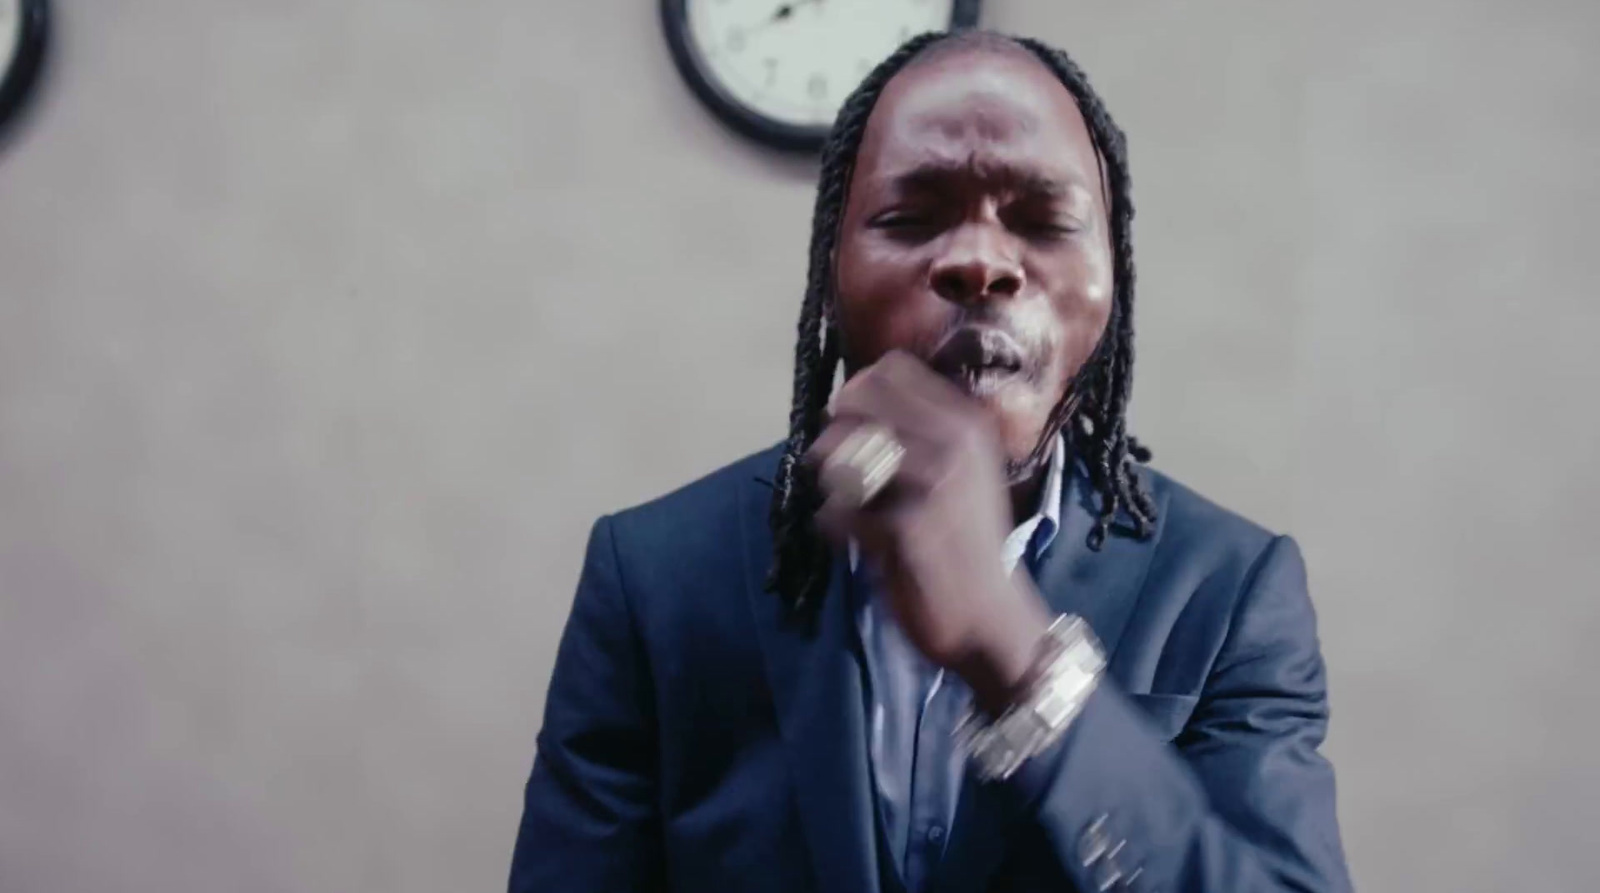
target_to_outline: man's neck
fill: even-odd
[[[1014,483],[1009,487],[1013,526],[1018,525],[1038,512],[1042,489],[1048,472],[1048,463],[1043,463],[1025,480]]]
[[[1061,444],[1057,443],[1045,450],[1040,458],[1027,472],[1025,476],[1010,483],[1008,488],[1012,512],[1012,520],[1013,526],[1019,525],[1040,511],[1043,488],[1046,484],[1055,458],[1055,452]]]

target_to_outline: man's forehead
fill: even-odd
[[[1095,149],[1076,101],[1064,85],[1038,60],[989,50],[956,53],[906,68],[888,83],[869,120],[859,162],[885,169],[873,172],[888,176],[917,167],[963,164],[976,157],[996,165],[1014,165],[1050,169],[1071,180],[1093,162]]]

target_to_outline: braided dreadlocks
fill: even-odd
[[[1127,433],[1125,416],[1132,383],[1134,270],[1131,228],[1133,213],[1124,136],[1081,71],[1066,53],[1033,40],[980,31],[951,33],[929,33],[911,39],[873,70],[843,104],[821,155],[805,294],[799,318],[790,427],[774,485],[769,521],[774,539],[774,562],[766,586],[799,612],[812,612],[826,590],[830,566],[829,550],[811,521],[823,498],[815,479],[801,467],[801,459],[819,435],[840,359],[839,337],[833,318],[833,260],[854,165],[870,115],[887,83],[907,66],[963,49],[1029,53],[1047,67],[1075,97],[1098,155],[1107,196],[1113,258],[1114,302],[1104,335],[1053,412],[1029,463],[1036,464],[1060,430],[1084,465],[1101,502],[1097,520],[1088,537],[1088,547],[1098,550],[1122,513],[1130,518],[1132,535],[1146,537],[1152,529],[1156,512],[1132,465],[1148,462],[1151,454]]]

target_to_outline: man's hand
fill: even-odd
[[[848,380],[834,400],[831,420],[806,458],[819,468],[852,430],[867,422],[886,426],[906,450],[897,474],[882,494],[862,509],[830,497],[817,515],[821,529],[839,541],[854,537],[866,558],[881,570],[892,610],[909,639],[929,660],[960,675],[973,690],[978,707],[995,716],[1006,709],[1030,667],[1050,619],[1048,609],[1025,574],[1009,574],[1001,561],[1002,543],[1012,526],[1010,502],[1004,475],[1005,460],[993,423],[982,405],[909,354],[894,351]]]

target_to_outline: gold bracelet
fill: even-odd
[[[1043,669],[1028,672],[1025,696],[992,723],[985,723],[975,711],[969,711],[954,731],[959,745],[967,749],[983,781],[1005,780],[1015,773],[1025,762],[1052,746],[1064,733],[1098,683],[1106,665],[1102,650],[1085,620],[1073,615],[1060,615],[1048,628],[1035,664]]]

